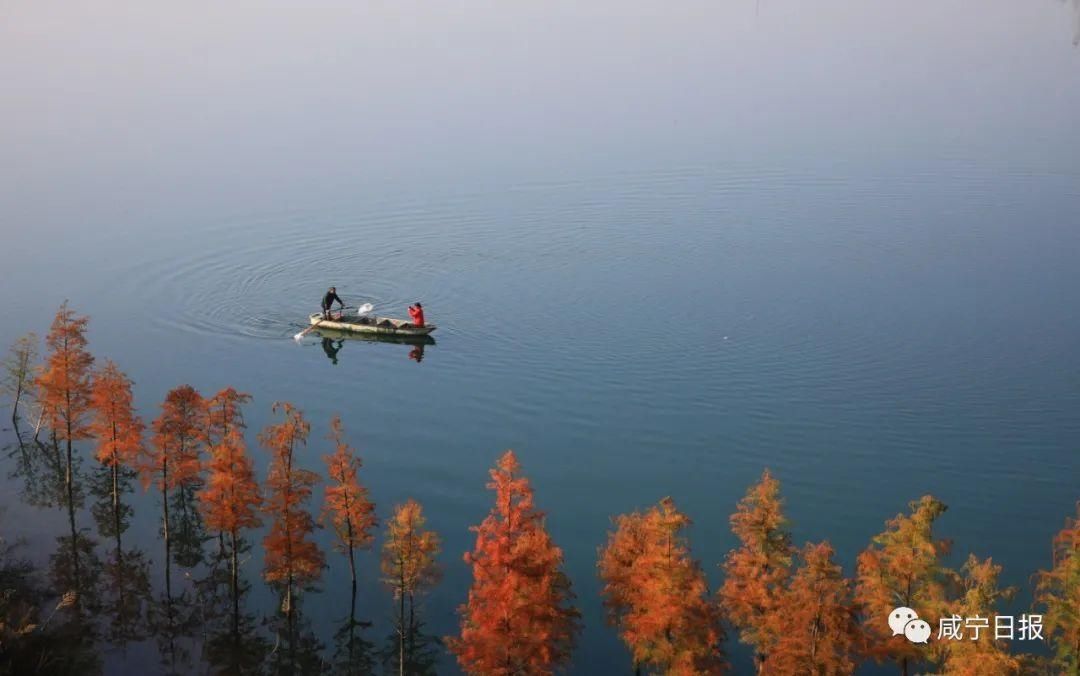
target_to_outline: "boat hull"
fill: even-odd
[[[320,326],[314,333],[320,337],[335,340],[343,340],[365,342],[373,342],[416,346],[420,345],[431,346],[436,344],[434,337],[429,335],[377,334],[373,333],[337,330]]]
[[[402,337],[420,337],[427,336],[437,328],[433,325],[426,325],[422,327],[417,327],[404,320],[381,317],[345,317],[339,316],[329,319],[323,319],[321,314],[316,313],[309,316],[309,323],[315,327],[360,334],[365,334]]]

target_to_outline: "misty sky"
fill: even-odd
[[[669,2],[422,2],[395,0],[330,3],[244,2],[95,2],[7,0],[0,5],[0,139],[4,160],[0,168],[0,228],[7,230],[66,207],[92,210],[128,200],[138,210],[179,198],[257,201],[290,189],[316,191],[327,185],[452,183],[464,176],[556,175],[622,166],[735,160],[781,163],[792,157],[819,161],[909,162],[942,157],[1072,171],[1080,145],[1080,51],[1073,43],[1076,20],[1073,0],[940,0],[912,3],[841,0],[724,0]]]

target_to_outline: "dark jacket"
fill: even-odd
[[[325,295],[322,301],[322,308],[326,310],[330,309],[333,303],[336,302],[343,306],[344,306],[344,303],[336,293],[328,291]]]

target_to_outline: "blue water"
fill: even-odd
[[[189,157],[105,156],[97,172],[88,158],[46,154],[43,164],[5,170],[11,181],[4,190],[0,344],[29,331],[44,334],[60,301],[91,317],[91,350],[115,361],[134,378],[140,411],[149,420],[168,388],[189,382],[207,395],[228,384],[255,395],[247,414],[252,448],[275,400],[294,401],[314,423],[312,441],[300,462],[321,471],[328,417],[340,412],[381,518],[410,496],[420,501],[443,541],[444,578],[424,605],[430,632],[452,635],[470,578],[462,558],[491,503],[486,473],[504,448],[517,451],[572,579],[585,624],[572,673],[612,673],[628,668],[627,652],[603,621],[594,562],[612,517],[671,495],[693,520],[692,545],[714,588],[721,580],[717,565],[735,542],[726,522],[738,498],[767,466],[780,479],[796,542],[830,540],[850,575],[857,554],[907,502],[930,492],[950,505],[939,532],[955,541],[954,565],[973,552],[1004,565],[1003,582],[1022,588],[1009,610],[1022,613],[1030,603],[1029,577],[1049,565],[1050,541],[1080,497],[1080,181],[1075,127],[1053,121],[1077,113],[1080,54],[1072,47],[1067,7],[1048,4],[1018,11],[1031,32],[1058,40],[1025,64],[976,46],[991,68],[1011,69],[1059,96],[1030,103],[1032,112],[990,107],[985,116],[916,135],[896,110],[868,125],[754,122],[792,140],[738,134],[736,120],[695,115],[666,143],[664,123],[649,118],[619,143],[514,138],[507,150],[488,137],[480,157],[406,159],[383,172],[357,158],[352,171],[297,162],[269,168],[244,145],[240,157],[198,146]],[[405,306],[420,299],[438,329],[421,362],[409,358],[414,346],[346,340],[332,362],[319,339],[291,340],[330,283],[350,303],[372,302],[379,313],[405,317]],[[25,536],[35,559],[43,562],[65,527],[61,512],[19,504],[17,480],[6,480],[2,494],[4,537]],[[329,569],[304,608],[325,644],[347,610],[348,569],[342,556],[328,553]],[[367,638],[382,641],[393,609],[371,552],[361,555],[360,615],[377,623]],[[139,491],[130,542],[160,560],[155,503]],[[277,601],[259,581],[262,553],[256,545],[243,573],[254,585],[248,610],[271,614]],[[110,671],[157,669],[153,644],[107,654]],[[987,96],[983,90],[918,101],[916,116],[958,100]],[[751,668],[746,650],[732,643],[726,647],[739,674]],[[32,145],[10,138],[20,157]],[[267,456],[254,450],[262,477]],[[645,73],[644,88],[663,89]]]

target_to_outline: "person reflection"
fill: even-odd
[[[322,347],[327,356],[335,366],[338,364],[338,360],[337,355],[342,347],[344,341],[339,339],[340,340],[335,341],[329,337],[324,336],[322,339]]]
[[[419,363],[423,360],[424,356],[425,345],[421,343],[414,346],[411,350],[408,356],[409,359]]]

